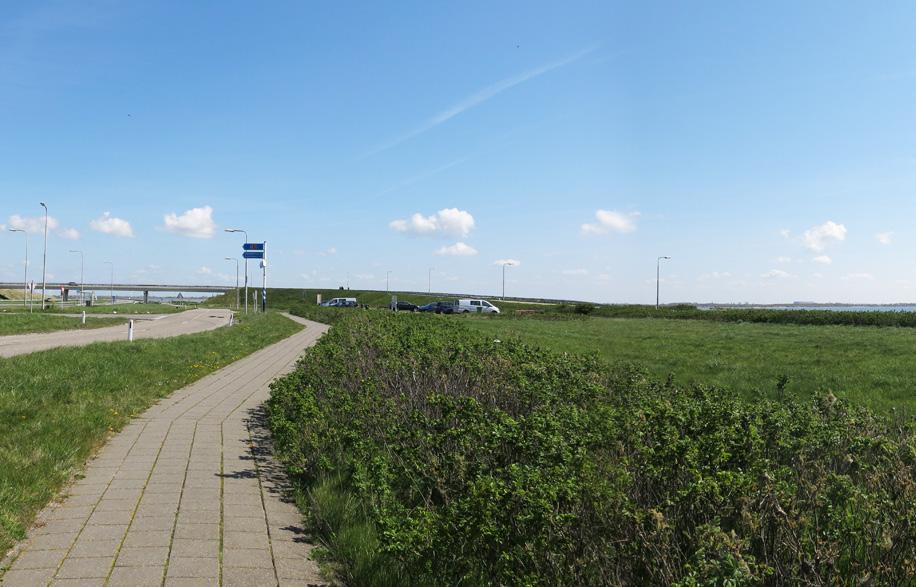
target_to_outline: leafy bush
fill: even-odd
[[[303,359],[294,373],[274,383],[269,409],[277,450],[296,480],[315,528],[343,567],[344,580],[361,585],[454,585],[819,584],[912,584],[916,571],[916,436],[911,428],[898,427],[827,395],[807,404],[789,401],[745,403],[720,389],[651,382],[637,366],[610,370],[595,358],[547,352],[516,341],[497,342],[471,333],[460,321],[366,311],[347,314]]]

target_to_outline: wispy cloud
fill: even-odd
[[[370,156],[391,149],[436,127],[461,114],[484,103],[505,91],[557,69],[571,64],[594,52],[600,47],[596,44],[581,50],[574,54],[558,60],[553,61],[531,70],[506,78],[480,90],[432,117],[416,128],[374,148],[364,156]]]

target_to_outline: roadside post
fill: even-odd
[[[133,341],[134,337],[134,320],[130,319],[128,323],[128,341]]]
[[[86,320],[86,312],[84,309],[82,312],[82,324],[84,324],[85,326]]]
[[[266,251],[266,241],[259,243],[250,243],[246,242],[243,246],[243,257],[246,259],[257,259],[261,260],[261,267],[263,272],[262,277],[262,292],[261,311],[266,310],[266,290],[267,274]],[[258,305],[255,291],[253,296],[256,309]]]

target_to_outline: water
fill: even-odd
[[[893,305],[817,305],[791,304],[790,305],[772,306],[758,306],[752,305],[730,306],[708,306],[702,309],[722,308],[733,309],[755,309],[778,310],[792,310],[799,311],[810,310],[846,312],[916,312],[916,305],[909,304]]]

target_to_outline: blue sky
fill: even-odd
[[[916,301],[916,275],[911,265],[916,207],[916,5],[909,3],[780,2],[506,3],[156,2],[28,2],[0,3],[0,224],[34,229],[44,200],[56,225],[49,238],[48,271],[56,280],[78,279],[79,257],[66,251],[84,250],[87,280],[105,280],[112,260],[118,282],[234,283],[234,265],[222,259],[240,254],[241,239],[222,230],[239,226],[269,245],[272,286],[325,287],[383,288],[390,269],[392,288],[425,290],[430,267],[434,290],[497,294],[502,260],[519,263],[507,270],[507,294],[627,302],[654,302],[656,256],[671,255],[663,270],[662,300],[779,302],[797,300],[875,302]],[[0,281],[21,279],[22,235],[3,230]],[[40,236],[31,233],[33,279],[40,275]]]

